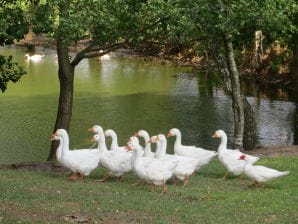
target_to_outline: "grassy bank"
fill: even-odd
[[[192,177],[190,184],[187,188],[177,185],[169,185],[167,195],[149,192],[149,186],[139,187],[133,187],[129,185],[137,180],[133,173],[126,175],[122,181],[112,179],[105,183],[94,182],[106,173],[103,168],[99,168],[82,182],[72,182],[68,180],[67,174],[38,172],[15,170],[0,170],[1,179],[0,184],[1,191],[0,196],[1,201],[0,208],[0,222],[5,223],[128,223],[260,223],[298,223],[297,203],[298,199],[298,157],[288,158],[263,159],[257,163],[281,170],[290,170],[291,174],[268,183],[265,188],[256,188],[249,186],[251,181],[246,178],[242,180],[232,177],[226,181],[216,179],[224,175],[223,166],[216,160],[202,169],[200,174]]]

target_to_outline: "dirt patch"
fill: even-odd
[[[35,171],[52,172],[70,172],[68,169],[60,165],[56,164],[53,162],[19,162],[21,163],[17,163],[8,165],[0,165],[0,169],[19,169]]]
[[[278,146],[262,147],[248,151],[247,152],[248,154],[252,154],[261,157],[266,157],[270,158],[279,157],[294,157],[298,156],[298,145],[292,145],[288,146]]]

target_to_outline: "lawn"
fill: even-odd
[[[200,174],[191,177],[189,187],[179,185],[169,185],[167,194],[151,193],[149,186],[131,186],[137,179],[133,173],[126,175],[122,181],[113,178],[104,183],[94,181],[104,176],[106,170],[99,168],[83,181],[68,181],[68,174],[64,173],[36,172],[30,171],[0,169],[1,178],[0,185],[1,192],[0,197],[1,202],[0,209],[0,222],[5,223],[109,223],[117,224],[122,223],[242,223],[298,223],[298,214],[297,210],[298,196],[298,157],[284,157],[278,158],[262,159],[257,163],[280,170],[291,170],[290,174],[268,183],[262,188],[256,188],[249,185],[253,182],[246,178],[242,179],[232,176],[227,180],[218,180],[225,172],[222,165],[216,160],[212,161],[209,165],[202,168]]]

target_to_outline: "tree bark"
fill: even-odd
[[[232,90],[230,76],[230,72],[228,68],[226,57],[219,49],[221,48],[215,44],[213,44],[213,45],[209,47],[209,51],[211,52],[212,56],[213,57],[217,64],[217,66],[223,79],[226,91],[230,94],[232,93]]]
[[[228,67],[230,76],[232,92],[232,104],[234,115],[234,140],[233,144],[235,148],[239,148],[241,149],[243,148],[243,144],[244,122],[244,112],[243,101],[241,95],[240,86],[239,75],[237,67],[234,56],[233,45],[228,35],[224,35],[224,44],[227,60]]]
[[[256,146],[257,140],[257,126],[255,118],[255,113],[249,102],[247,101],[246,97],[243,97],[244,111],[244,124],[243,143],[243,148],[246,150],[252,150]]]
[[[57,52],[59,68],[58,73],[59,80],[60,86],[60,91],[58,109],[56,120],[54,128],[54,133],[57,129],[61,128],[69,130],[72,113],[73,96],[74,86],[74,68],[71,64],[68,57],[68,47],[63,45],[62,37],[57,37]],[[50,152],[47,160],[50,161],[54,160],[57,147],[58,147],[58,141],[52,141]]]
[[[296,86],[297,89],[298,85],[298,45],[296,45],[293,51],[293,60],[291,64],[290,70],[292,78],[293,81],[295,86]]]

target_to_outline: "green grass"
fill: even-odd
[[[168,185],[168,194],[153,193],[149,192],[150,186],[139,187],[133,187],[129,185],[138,179],[133,173],[126,175],[122,181],[113,178],[104,183],[94,181],[100,178],[107,172],[100,167],[82,182],[73,182],[68,180],[67,174],[49,173],[15,170],[0,170],[1,177],[0,182],[0,222],[5,223],[71,223],[73,217],[87,218],[91,223],[242,223],[298,223],[297,203],[298,199],[298,157],[288,158],[263,159],[258,163],[280,170],[291,170],[290,175],[278,179],[266,184],[266,188],[255,188],[250,186],[251,182],[247,177],[241,180],[232,176],[226,181],[216,179],[224,175],[224,170],[221,164],[216,160],[201,169],[201,173],[191,178],[189,187],[185,188],[180,184],[176,185]]]

